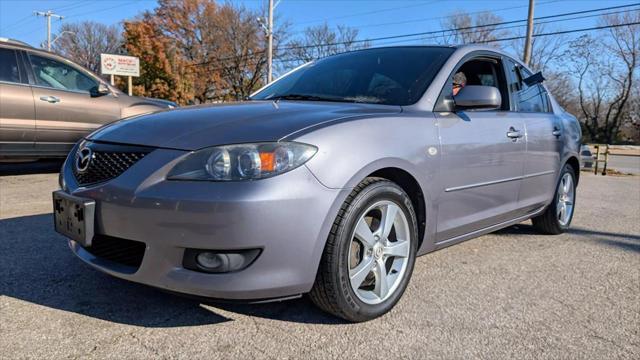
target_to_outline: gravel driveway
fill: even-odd
[[[578,191],[577,206],[572,232],[559,236],[542,236],[534,234],[529,222],[469,241],[419,258],[409,288],[395,310],[382,318],[362,324],[346,324],[322,313],[304,299],[262,305],[206,304],[106,276],[82,264],[68,249],[65,240],[53,232],[50,210],[50,192],[58,186],[56,173],[0,176],[0,358],[106,358],[121,359],[176,358],[197,359],[330,358],[355,359],[402,358],[533,358],[613,358],[640,359],[640,177],[604,177],[583,173]]]

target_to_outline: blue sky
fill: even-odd
[[[358,28],[363,38],[371,38],[435,30],[441,29],[439,18],[457,10],[472,12],[490,10],[506,20],[518,20],[526,17],[527,0],[512,1],[504,0],[439,0],[351,0],[281,0],[276,10],[279,17],[290,22],[292,37],[308,26],[321,24],[326,21],[330,26],[342,24]],[[156,0],[0,0],[0,36],[14,38],[38,46],[46,37],[46,24],[44,18],[33,15],[33,11],[42,11],[51,10],[67,17],[62,20],[52,20],[53,33],[62,23],[91,20],[109,24],[116,24],[124,20],[133,18],[145,10],[152,10],[156,5]],[[540,16],[612,6],[637,3],[639,1],[609,0],[536,0],[535,16]],[[594,26],[598,18],[585,18],[554,24],[551,28],[565,30]],[[235,1],[253,9],[261,8],[267,0]]]

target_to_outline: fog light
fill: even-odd
[[[198,254],[196,258],[197,264],[204,268],[209,269],[217,269],[224,265],[225,260],[223,254],[217,254],[210,252],[203,252]]]
[[[204,272],[215,273],[223,273],[241,270],[247,267],[256,259],[261,250],[256,249],[233,251],[216,251],[192,249],[186,249],[183,261],[183,266],[188,269]]]

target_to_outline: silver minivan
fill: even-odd
[[[91,72],[65,58],[43,50],[34,48],[18,41],[0,38],[0,160],[15,160],[66,156],[68,152],[77,141],[99,127],[124,117],[147,113],[173,107],[174,103],[161,100],[129,96],[110,85]]]

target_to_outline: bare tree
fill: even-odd
[[[123,42],[120,30],[116,25],[109,26],[99,23],[91,21],[86,21],[81,23],[66,23],[61,26],[58,34],[54,36],[55,41],[52,47],[53,51],[71,59],[81,65],[97,73],[100,69],[100,53],[121,53]]]
[[[258,13],[242,7],[236,7],[226,4],[219,9],[216,20],[211,26],[212,35],[217,39],[220,59],[218,65],[220,76],[220,84],[226,91],[218,90],[218,98],[224,100],[230,99],[239,100],[246,98],[254,91],[258,89],[264,77],[267,63],[264,34],[259,24],[256,20]]]
[[[640,64],[640,25],[629,25],[627,26],[613,27],[603,31],[597,39],[587,35],[581,37],[571,42],[567,56],[570,62],[569,71],[575,76],[577,83],[577,94],[580,111],[579,116],[590,140],[605,143],[613,143],[617,140],[621,127],[631,119],[629,112],[632,105],[631,98],[634,89],[634,85],[638,80],[638,68]],[[627,12],[623,14],[609,15],[602,18],[603,25],[616,25],[636,22],[640,22],[640,12]]]
[[[500,43],[495,41],[509,34],[507,31],[499,28],[497,24],[503,21],[501,17],[490,12],[483,12],[473,16],[463,11],[459,11],[450,15],[440,23],[443,30],[442,37],[442,42],[449,44],[462,44],[485,43],[492,46],[501,47]]]
[[[343,52],[369,47],[371,45],[366,41],[361,41],[358,39],[359,33],[358,29],[342,25],[338,25],[336,29],[329,28],[328,23],[323,23],[325,24],[306,28],[302,38],[293,40],[286,46],[289,50],[289,56],[297,62],[306,62],[332,55]]]
[[[545,33],[547,30],[545,24],[534,25],[534,36],[532,40],[532,49],[529,67],[536,71],[542,71],[546,76],[546,72],[552,68],[555,62],[562,59],[564,46],[567,40],[565,36],[561,35],[536,37],[535,34]],[[520,56],[524,55],[525,39],[518,39],[513,41],[512,45],[514,52]],[[515,33],[516,36],[524,36],[524,30]]]
[[[560,71],[548,70],[544,73],[545,79],[544,83],[558,104],[566,111],[572,114],[579,114],[580,112],[578,97],[575,92],[575,87],[572,77],[565,71]]]
[[[640,88],[636,86],[632,91],[629,101],[628,110],[623,114],[623,118],[619,136],[621,141],[625,143],[636,144],[640,144]]]

